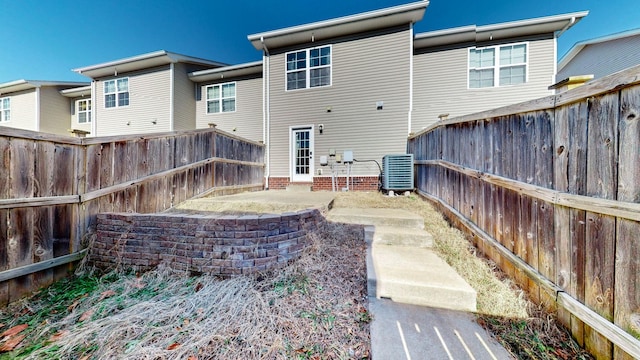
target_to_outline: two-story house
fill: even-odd
[[[60,135],[69,135],[69,129],[80,128],[91,123],[90,113],[91,101],[81,89],[88,85],[88,83],[78,82],[19,80],[0,84],[0,126],[50,133]],[[75,127],[71,124],[74,122],[80,125]],[[89,103],[81,103],[83,98]]]
[[[263,95],[268,188],[281,188],[291,183],[311,183],[314,189],[327,189],[332,187],[331,174],[343,177],[353,175],[352,189],[376,189],[380,172],[378,164],[385,154],[405,153],[406,136],[436,122],[441,114],[455,116],[473,113],[549,95],[555,72],[557,38],[587,14],[583,12],[483,26],[471,26],[414,35],[413,25],[422,18],[428,3],[423,1],[405,5],[309,24],[250,35],[249,39],[255,48],[263,52],[263,74],[265,85]],[[351,151],[355,163],[346,165],[334,161],[346,151]],[[320,156],[327,156],[329,166],[322,166]]]
[[[91,132],[92,136],[96,136],[189,130],[196,128],[195,93],[195,86],[188,76],[190,72],[218,67],[226,65],[218,62],[187,56],[165,51],[159,51],[146,54],[75,69],[73,71],[91,78],[91,97],[93,101],[92,112],[93,119]]]

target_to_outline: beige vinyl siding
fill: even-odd
[[[35,89],[27,90],[13,93],[0,95],[0,98],[10,97],[11,105],[10,122],[0,122],[0,125],[9,127],[35,131],[40,131],[37,127],[36,108],[37,108],[36,93]]]
[[[191,130],[196,128],[195,91],[195,85],[188,77],[188,73],[196,70],[186,64],[180,63],[176,63],[174,66],[174,130]]]
[[[92,132],[92,126],[93,118],[92,122],[82,123],[78,123],[77,105],[77,101],[82,100],[89,100],[91,97],[80,97],[76,98],[69,99],[70,103],[69,105],[72,110],[71,119],[71,128],[85,131]],[[93,137],[93,134],[88,135]]]
[[[270,123],[270,177],[290,177],[289,163],[290,126],[315,125],[314,169],[320,169],[319,160],[321,155],[328,155],[329,148],[341,152],[352,149],[355,159],[380,161],[384,154],[405,153],[408,124],[411,40],[409,27],[363,38],[332,43],[332,86],[290,91],[285,91],[285,53],[272,55],[270,59]],[[352,175],[378,175],[379,171],[375,163],[354,163]],[[384,110],[376,110],[377,101],[384,101]],[[318,124],[324,124],[324,133],[319,135]],[[339,165],[340,174],[344,175],[345,166]],[[330,174],[330,169],[324,168],[324,175]],[[299,49],[314,46],[310,44]],[[331,112],[326,111],[331,106]]]
[[[585,46],[563,69],[559,71],[556,80],[560,81],[571,76],[589,75],[593,74],[595,79],[603,77],[636,65],[640,64],[640,35],[628,37]]]
[[[96,136],[103,136],[125,134],[137,134],[170,131],[170,85],[171,73],[168,65],[141,71],[118,74],[119,75],[96,80],[96,97],[94,101],[96,127]],[[129,105],[124,107],[105,108],[104,89],[104,81],[123,78],[129,77]]]
[[[199,97],[196,103],[196,128],[207,128],[209,123],[215,123],[219,129],[229,132],[233,132],[239,136],[256,141],[263,141],[263,96],[262,91],[263,85],[263,81],[262,77],[258,75],[251,78],[237,79],[226,79],[215,82],[210,82],[199,84]],[[209,85],[226,83],[229,82],[236,82],[236,112],[207,114],[206,87]]]
[[[67,131],[72,128],[71,123],[71,108],[69,103],[69,99],[63,96],[59,92],[59,88],[49,86],[40,88],[40,131],[48,133],[63,135],[69,135],[71,134]]]
[[[554,51],[555,43],[553,39],[527,41],[528,67],[528,83],[518,85],[475,89],[468,89],[468,47],[424,53],[414,54],[414,98],[412,116],[412,131],[416,132],[438,121],[438,115],[449,113],[449,118],[474,113],[542,97],[552,94],[548,87],[552,84],[555,62]]]

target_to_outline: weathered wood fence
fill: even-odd
[[[477,247],[493,260],[537,301],[543,302],[557,310],[558,317],[571,331],[576,340],[599,359],[623,359],[640,358],[640,200],[640,67],[635,67],[576,89],[534,101],[445,121],[408,138],[408,151],[415,155],[417,187],[423,195],[435,201],[452,221],[470,234]]]
[[[233,191],[263,188],[264,164],[264,146],[215,129],[133,136],[85,138],[71,138],[0,127],[0,235],[0,304],[6,304],[64,275],[70,263],[83,257],[88,240],[94,229],[96,214],[103,212],[126,212],[151,213],[164,210],[191,197],[216,191]]]

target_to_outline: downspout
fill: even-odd
[[[264,42],[264,38],[262,36],[260,39],[263,47],[263,114],[263,124],[264,128],[263,137],[263,141],[265,144],[265,189],[269,189],[270,165],[270,80],[270,60],[270,56],[268,48]]]
[[[410,45],[409,48],[409,98],[408,123],[408,134],[410,134],[412,129],[412,120],[413,98],[413,92],[414,70],[414,63],[413,59],[414,57],[413,50],[414,52],[413,45],[413,22],[410,23],[409,40]]]
[[[576,23],[576,18],[575,16],[570,19],[570,20],[568,24],[566,25],[560,30],[555,33],[554,34],[554,67],[552,83],[556,83],[557,71],[557,39],[566,31],[572,26]]]
[[[36,98],[36,103],[35,124],[35,131],[41,131],[40,127],[41,117],[41,108],[40,110],[41,97],[40,86],[38,86],[37,85],[35,94]]]
[[[169,127],[169,131],[174,131],[174,75],[175,69],[173,61],[170,65],[170,102]]]
[[[96,108],[96,103],[97,105],[96,96],[96,81],[92,79],[91,88],[91,118],[92,122],[91,126],[92,130],[92,134],[94,137],[97,136],[97,129]]]

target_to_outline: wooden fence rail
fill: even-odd
[[[635,67],[567,92],[534,101],[445,121],[408,138],[408,152],[415,154],[416,186],[423,195],[435,201],[444,212],[471,235],[477,247],[493,260],[537,301],[545,303],[557,311],[558,318],[569,328],[576,340],[599,359],[625,359],[640,358],[640,212],[640,67]]]
[[[191,197],[222,189],[262,189],[264,173],[264,145],[215,129],[133,136],[86,138],[71,138],[0,127],[0,164],[2,168],[0,179],[0,304],[6,304],[64,275],[69,268],[63,265],[80,259],[94,229],[96,214],[103,212],[127,212],[150,213],[162,211]]]

